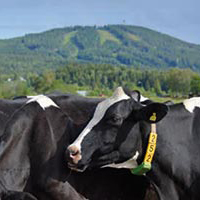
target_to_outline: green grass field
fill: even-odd
[[[183,101],[185,99],[183,98],[178,98],[164,97],[158,97],[152,96],[154,97],[147,97],[156,102],[160,102],[173,101],[175,103],[179,103]]]

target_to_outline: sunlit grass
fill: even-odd
[[[65,35],[64,42],[65,45],[68,44],[69,40],[70,42],[71,37],[73,37],[77,32],[78,31],[74,31],[70,32]]]
[[[162,102],[171,101],[175,103],[179,103],[183,101],[185,99],[183,98],[179,98],[165,97],[159,97],[154,96],[150,97],[147,97],[150,99],[156,102]]]
[[[113,41],[119,44],[121,43],[119,39],[118,39],[113,35],[109,32],[104,30],[97,30],[98,34],[99,32],[100,38],[100,44],[102,45],[108,40]]]
[[[135,35],[130,33],[126,33],[126,34],[128,37],[130,39],[134,41],[139,41],[141,39],[139,37]]]

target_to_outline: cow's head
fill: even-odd
[[[79,136],[67,149],[66,154],[69,162],[69,166],[79,171],[83,171],[85,169],[89,166],[100,166],[111,163],[114,161],[112,157],[112,153],[114,154],[119,147],[120,143],[124,140],[119,137],[127,137],[134,128],[138,121],[146,121],[150,123],[155,123],[162,119],[166,114],[168,109],[166,105],[158,103],[153,103],[146,106],[140,103],[138,98],[139,93],[135,93],[135,95],[128,96],[121,87],[117,88],[112,97],[106,99],[98,104],[92,118],[87,124]],[[134,143],[131,144],[135,147],[135,153],[137,146],[137,136],[135,136]],[[116,154],[114,157],[116,158]]]

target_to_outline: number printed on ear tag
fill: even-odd
[[[149,139],[149,143],[154,144],[156,144],[157,140],[157,134],[155,133],[150,133]]]
[[[149,142],[147,148],[146,154],[144,159],[144,163],[145,162],[151,163],[156,149],[157,135],[156,133],[152,133],[151,131],[149,138]]]
[[[156,146],[156,144],[149,144],[147,150],[144,160],[144,162],[146,162],[151,163],[155,152]]]

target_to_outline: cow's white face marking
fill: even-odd
[[[54,103],[49,97],[43,95],[39,95],[37,96],[30,96],[26,97],[31,99],[27,101],[27,104],[32,102],[36,102],[41,106],[44,111],[46,107],[47,108],[51,106],[53,106],[59,108],[59,106]]]
[[[137,159],[139,155],[139,153],[140,152],[136,151],[136,154],[130,159],[122,163],[116,164],[115,163],[103,166],[102,168],[109,167],[114,168],[116,168],[121,169],[119,168],[133,169],[137,167],[138,166]]]
[[[98,104],[94,113],[93,117],[88,124],[84,129],[79,136],[69,147],[72,146],[76,146],[77,150],[78,148],[81,153],[81,143],[86,135],[90,132],[95,125],[98,124],[105,114],[109,107],[118,102],[122,100],[126,100],[131,98],[130,97],[124,93],[122,87],[118,87],[115,91],[112,97],[108,98],[107,99],[103,101]]]
[[[192,113],[195,107],[200,107],[200,97],[192,97],[194,98],[187,99],[183,101],[183,104],[188,111]]]

